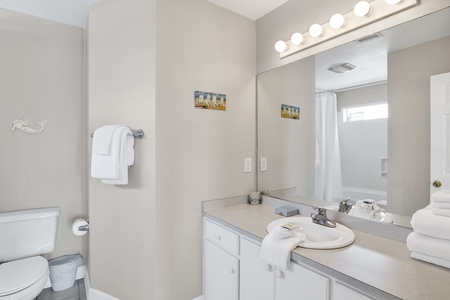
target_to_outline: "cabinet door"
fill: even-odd
[[[273,300],[274,294],[273,288],[274,284],[273,267],[264,262],[260,257],[261,247],[244,239],[241,239],[240,274],[240,300]]]
[[[204,295],[206,300],[238,300],[239,276],[239,263],[238,259],[218,247],[207,240],[204,240]]]
[[[359,293],[340,284],[336,282],[333,285],[332,300],[369,300],[372,298],[369,298]]]
[[[312,299],[317,300],[328,300],[329,288],[330,283],[328,279],[310,270],[296,264],[291,263],[288,270],[275,270],[275,274],[276,282],[275,281],[276,300],[308,300]]]

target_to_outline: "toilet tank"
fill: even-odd
[[[5,212],[0,212],[0,262],[4,262],[43,254],[52,252],[54,248],[58,226],[58,219],[60,212],[60,207],[52,207],[50,208],[43,208]]]

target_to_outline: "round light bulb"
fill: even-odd
[[[315,37],[319,37],[323,35],[323,30],[321,25],[319,24],[314,24],[309,28],[309,32],[310,36]]]
[[[283,51],[287,50],[287,45],[284,40],[280,40],[275,43],[275,50],[280,53],[285,52]]]
[[[390,5],[394,5],[399,4],[404,0],[385,0],[386,3]]]
[[[344,27],[345,23],[345,19],[343,15],[341,14],[334,14],[330,19],[329,23],[332,28],[337,29],[343,27]]]
[[[355,5],[354,10],[355,15],[360,17],[367,16],[369,15],[370,11],[370,4],[366,1],[360,1]]]
[[[299,45],[304,43],[304,38],[302,34],[298,32],[297,32],[293,34],[292,33],[291,39],[291,43],[294,45]]]

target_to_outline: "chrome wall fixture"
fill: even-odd
[[[275,50],[279,52],[280,58],[285,57],[341,35],[374,22],[419,4],[419,0],[375,0],[371,2],[365,1],[360,1],[356,3],[354,10],[343,15],[338,13],[331,16],[329,22],[321,25],[316,23],[310,26],[308,32],[301,33],[297,32],[293,33],[289,41],[280,40],[275,43]]]

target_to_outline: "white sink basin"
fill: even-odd
[[[311,217],[300,217],[289,217],[276,220],[270,223],[267,227],[267,232],[270,232],[282,224],[288,222],[297,227],[299,232],[303,233],[306,237],[305,241],[300,243],[299,247],[315,249],[332,249],[344,247],[353,243],[355,239],[355,235],[350,229],[340,224],[336,223],[336,229],[313,223]]]

